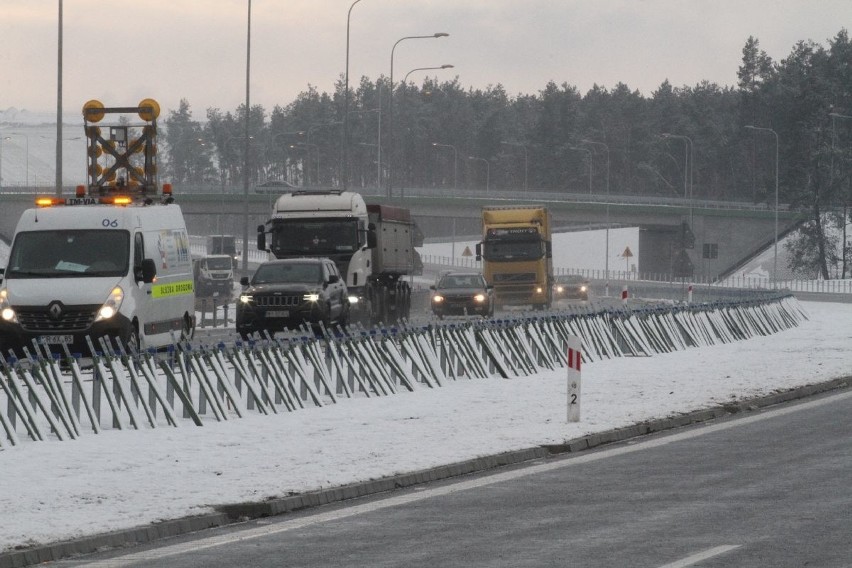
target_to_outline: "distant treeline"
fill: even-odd
[[[389,79],[363,79],[349,90],[347,119],[343,77],[337,82],[334,93],[319,92],[311,86],[291,103],[268,110],[252,105],[249,123],[251,184],[277,179],[304,186],[339,187],[347,169],[349,188],[386,185],[390,174],[394,187],[490,188],[495,191],[529,190],[606,193],[648,196],[692,196],[699,199],[776,203],[776,141],[778,201],[808,211],[810,220],[793,249],[793,266],[803,274],[829,276],[829,265],[846,275],[845,227],[846,209],[852,193],[852,46],[845,28],[824,46],[810,41],[798,41],[787,58],[774,62],[751,36],[746,40],[736,88],[704,81],[694,86],[674,87],[666,80],[649,98],[621,83],[610,90],[596,86],[583,95],[571,84],[548,83],[538,94],[509,97],[501,85],[465,90],[456,78],[445,82],[429,76],[419,85],[395,81],[391,108]],[[166,118],[163,177],[177,184],[212,184],[239,188],[243,182],[245,135],[245,105],[231,112],[207,108],[206,121],[194,121],[188,100]]]

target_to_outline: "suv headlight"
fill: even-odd
[[[481,293],[477,293],[473,298],[476,303],[484,303],[486,300],[486,295]]]
[[[319,301],[320,297],[321,296],[317,293],[308,293],[303,296],[303,301],[314,303]]]
[[[8,293],[6,289],[2,289],[0,292],[0,318],[5,321],[12,323],[16,323],[17,321],[16,313],[8,300]]]
[[[443,296],[439,294],[435,294],[432,298],[432,302],[435,303],[441,303],[444,301],[444,297]]]
[[[241,294],[239,298],[240,303],[244,304],[248,304],[253,302],[253,296],[249,294]]]
[[[121,287],[116,286],[110,293],[107,299],[98,311],[95,321],[102,321],[112,318],[119,310],[124,297],[123,291]]]

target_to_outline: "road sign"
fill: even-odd
[[[628,245],[625,249],[621,256],[627,258],[632,257],[634,256]]]
[[[466,257],[468,257],[473,256],[472,252],[469,247],[470,246],[466,246],[461,256]]]

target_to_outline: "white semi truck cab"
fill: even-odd
[[[270,218],[266,224],[258,226],[258,249],[267,251],[274,258],[327,257],[335,262],[348,287],[353,319],[360,319],[370,323],[391,322],[408,317],[410,308],[410,286],[402,277],[413,273],[418,264],[415,246],[419,246],[416,227],[407,209],[380,205],[367,205],[360,194],[346,191],[327,190],[323,191],[295,191],[283,194],[276,201]]]

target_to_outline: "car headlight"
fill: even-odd
[[[556,287],[556,291],[559,293],[562,293],[564,290],[563,286],[560,285]]]
[[[0,290],[0,317],[5,321],[12,323],[17,322],[16,314],[9,301],[8,300],[8,293],[6,289]]]
[[[253,296],[249,294],[241,294],[239,298],[240,303],[244,304],[248,304],[252,302],[253,300]]]
[[[107,299],[98,311],[95,321],[103,321],[111,318],[118,312],[123,301],[124,295],[123,291],[121,287],[116,286],[111,291]]]
[[[475,303],[484,303],[486,300],[486,296],[487,295],[479,293],[481,294],[475,294],[473,298]]]
[[[349,303],[353,305],[358,303],[359,302],[359,298],[356,296],[350,296],[348,297]]]
[[[579,287],[581,292],[586,292],[587,290],[587,286],[583,285]]]
[[[441,303],[444,301],[444,297],[443,296],[439,294],[435,294],[432,298],[432,302],[435,303]]]
[[[319,301],[320,295],[317,293],[308,293],[303,296],[303,301],[314,303]]]

